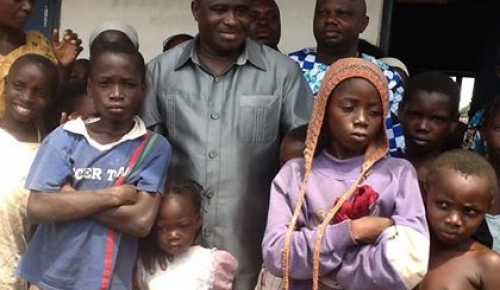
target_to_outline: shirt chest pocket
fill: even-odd
[[[255,144],[269,143],[275,141],[279,134],[280,107],[281,105],[278,97],[271,95],[240,95],[238,101],[238,127],[237,132],[239,140],[244,143]]]

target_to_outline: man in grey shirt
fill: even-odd
[[[197,37],[153,59],[148,65],[148,91],[142,115],[147,127],[163,129],[173,148],[169,178],[191,178],[201,183],[208,191],[205,197],[205,214],[201,240],[203,245],[226,250],[235,255],[239,262],[239,269],[234,289],[253,289],[262,263],[261,244],[267,216],[270,185],[279,168],[279,146],[281,138],[291,129],[307,122],[311,111],[312,93],[297,64],[280,53],[247,38],[249,19],[249,0],[194,0],[191,6],[194,17],[198,23],[199,33]]]

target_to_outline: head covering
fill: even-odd
[[[301,185],[298,199],[292,219],[289,226],[283,251],[283,267],[284,289],[288,289],[289,285],[288,277],[289,261],[289,249],[292,235],[302,207],[306,192],[307,180],[312,170],[313,160],[319,137],[324,122],[325,112],[329,97],[334,89],[343,81],[350,78],[362,78],[370,82],[378,91],[381,99],[383,112],[381,116],[383,125],[388,111],[388,85],[385,77],[381,69],[375,64],[369,61],[359,58],[344,58],[337,61],[330,66],[323,80],[318,94],[315,100],[311,120],[308,126],[304,163],[305,169],[304,178]],[[352,186],[335,205],[318,228],[318,232],[316,242],[314,246],[314,258],[313,289],[318,289],[319,273],[319,248],[325,231],[330,222],[344,202],[348,200],[357,187],[368,174],[373,165],[387,154],[389,146],[386,131],[382,125],[380,133],[369,143],[365,151],[364,157],[359,176]]]
[[[171,42],[174,41],[181,41],[179,44],[184,41],[195,38],[192,35],[184,33],[179,33],[181,34],[175,34],[171,36],[164,40],[162,45],[163,47],[163,51],[165,51],[173,47]]]
[[[396,58],[390,57],[383,57],[385,58],[380,58],[379,60],[384,62],[393,67],[399,68],[405,72],[408,77],[410,76],[409,71],[406,65],[400,60]]]
[[[89,38],[89,47],[91,47],[96,38],[102,33],[106,31],[118,31],[124,33],[138,50],[139,44],[138,35],[135,29],[131,26],[121,21],[117,20],[109,20],[102,23],[94,29]]]

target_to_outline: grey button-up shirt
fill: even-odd
[[[279,142],[287,131],[308,121],[313,98],[309,87],[296,63],[278,52],[247,39],[245,49],[234,65],[226,72],[220,75],[213,75],[201,65],[196,54],[197,38],[155,58],[148,64],[147,73],[149,87],[142,115],[147,127],[162,123],[168,132],[167,136],[173,147],[173,153],[168,178],[191,178],[201,183],[208,191],[205,197],[205,210],[202,240],[205,246],[213,246],[233,253],[240,263],[239,272],[235,289],[254,289],[257,275],[262,263],[261,244],[267,216],[270,185],[279,168]]]

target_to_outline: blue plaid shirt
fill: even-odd
[[[389,90],[389,113],[386,119],[386,129],[389,142],[389,154],[394,157],[402,157],[405,146],[403,131],[397,116],[399,104],[401,102],[404,91],[403,83],[400,75],[387,64],[367,54],[362,54],[361,57],[378,65],[382,70],[387,79]],[[288,56],[299,64],[307,81],[312,90],[315,97],[318,93],[321,83],[328,69],[328,65],[317,61],[316,47],[312,47],[291,53]]]

